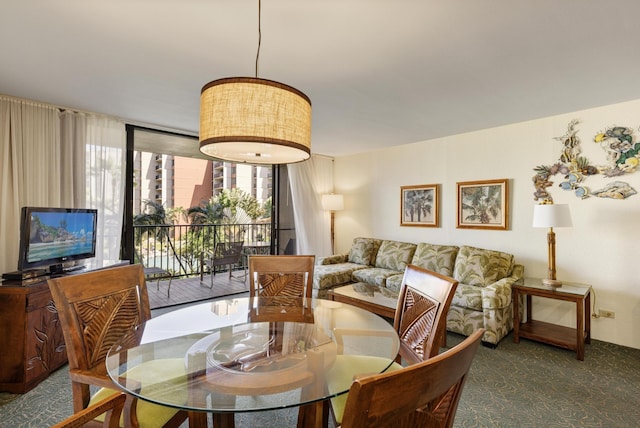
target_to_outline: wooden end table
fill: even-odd
[[[524,278],[523,284],[513,284],[512,289],[514,316],[514,343],[519,343],[520,337],[576,351],[578,360],[584,361],[585,343],[589,344],[591,340],[590,333],[591,320],[590,315],[590,308],[591,286],[586,284],[563,282],[562,286],[554,289],[544,286],[541,278]],[[576,328],[572,328],[532,319],[532,296],[540,297],[573,302],[576,304]],[[520,316],[520,295],[524,295],[526,299],[526,321],[521,323]]]

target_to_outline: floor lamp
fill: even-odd
[[[322,196],[322,206],[325,211],[330,211],[331,219],[331,251],[333,255],[335,251],[334,244],[334,221],[335,211],[343,210],[344,206],[343,199],[343,195],[339,194],[326,194]]]
[[[553,230],[554,227],[571,227],[572,223],[569,208],[567,204],[557,204],[547,203],[534,206],[533,223],[533,227],[548,227],[549,231],[547,236],[548,248],[548,269],[547,278],[542,281],[545,286],[552,288],[556,288],[561,286],[563,282],[556,280],[555,247],[555,233]]]

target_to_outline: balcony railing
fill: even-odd
[[[270,223],[250,223],[248,224],[161,225],[156,226],[134,225],[135,247],[135,261],[142,264],[146,267],[158,267],[172,272],[174,276],[189,276],[199,274],[201,255],[208,251],[212,251],[218,242],[243,241],[246,253],[269,253],[272,240],[272,228]]]

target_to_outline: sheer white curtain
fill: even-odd
[[[124,157],[126,142],[124,123],[110,119],[101,119],[87,114],[62,111],[54,106],[0,95],[0,200],[3,204],[0,210],[0,240],[2,247],[0,254],[0,272],[16,271],[18,258],[20,211],[22,206],[83,207],[96,207],[104,213],[107,208],[101,207],[100,196],[94,193],[95,201],[88,198],[90,185],[85,178],[88,173],[109,176],[109,186],[120,186],[120,202],[108,201],[109,210],[119,209],[118,222],[114,224],[110,218],[99,224],[107,236],[117,236],[117,249],[113,250],[116,241],[108,239],[105,259],[118,258],[121,232],[124,179],[124,171],[119,175],[119,170],[124,168]],[[91,161],[92,157],[85,149],[89,144],[96,146],[118,147],[121,154],[114,169],[120,178],[114,182],[114,171],[101,171],[96,169],[96,163]],[[103,122],[108,122],[111,132],[102,132]],[[97,251],[99,255],[105,251],[99,241]],[[117,231],[110,229],[117,226]]]
[[[98,236],[97,247],[102,253],[97,252],[96,256],[97,260],[118,260],[120,256],[120,247],[122,231],[124,210],[126,159],[126,133],[124,123],[117,120],[91,115],[87,117],[86,136],[86,206],[98,209],[98,224],[101,232]]]
[[[291,190],[296,232],[297,254],[312,254],[318,257],[331,255],[330,218],[330,213],[323,210],[321,202],[322,194],[333,193],[333,159],[322,156],[312,155],[310,159],[304,162],[287,165],[289,181]]]

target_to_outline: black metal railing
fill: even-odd
[[[271,223],[251,223],[247,224],[215,224],[193,225],[186,224],[149,226],[145,225],[134,225],[135,249],[135,263],[141,263],[146,267],[158,267],[172,272],[174,276],[188,276],[195,275],[200,273],[202,255],[213,250],[217,242],[243,241],[247,253],[269,254],[272,240],[272,230]]]

